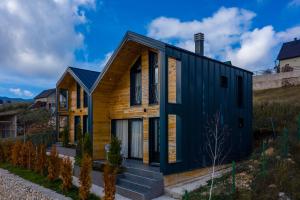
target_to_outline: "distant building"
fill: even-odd
[[[300,40],[296,38],[294,40],[289,42],[283,43],[283,44],[277,57],[277,59],[279,62],[279,72],[287,72],[296,70],[300,70]]]
[[[13,110],[11,111],[1,112],[0,115],[0,138],[9,138],[16,137],[17,135],[17,124],[18,114],[21,112],[17,110]]]
[[[55,88],[53,89],[48,89],[43,91],[34,98],[34,104],[30,107],[33,108],[45,108],[51,110],[52,113],[55,113],[56,107],[56,90]]]

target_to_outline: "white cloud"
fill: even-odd
[[[10,88],[9,91],[13,94],[17,96],[24,97],[33,97],[33,93],[31,91],[27,90],[23,90],[19,88]]]
[[[107,53],[106,52],[104,59],[100,62],[100,66],[99,64],[101,71],[103,68],[109,60],[113,53],[112,51]]]
[[[222,7],[211,16],[200,20],[182,21],[176,18],[158,17],[151,22],[148,27],[148,35],[157,39],[169,42],[191,51],[194,51],[194,45],[193,36],[195,33],[202,32],[205,34],[205,45],[204,52],[206,56],[215,58],[223,61],[230,60],[232,61],[234,65],[252,70],[259,69],[263,67],[270,67],[274,66],[274,60],[275,60],[281,43],[292,39],[300,32],[300,27],[294,27],[280,32],[276,32],[273,27],[268,25],[261,28],[252,28],[251,24],[253,19],[256,15],[254,12],[248,10],[237,8],[226,8]]]
[[[28,1],[24,2],[19,0],[0,0],[0,22],[1,26],[0,33],[0,66],[1,74],[0,81],[6,77],[18,77],[22,82],[39,84],[41,79],[47,79],[48,82],[54,83],[60,73],[64,70],[66,66],[71,65],[76,62],[74,52],[78,49],[84,49],[84,35],[75,30],[75,26],[88,23],[83,9],[95,9],[95,0],[58,0],[36,1]]]
[[[22,90],[19,88],[10,88],[9,91],[15,95],[20,96],[22,96]]]
[[[32,97],[33,95],[33,93],[32,92],[28,90],[24,90],[23,92],[24,96],[28,97]]]

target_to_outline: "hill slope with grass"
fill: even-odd
[[[255,91],[253,93],[253,101],[254,105],[258,103],[267,102],[284,103],[298,105],[300,105],[300,85],[292,87],[287,87],[271,89]]]

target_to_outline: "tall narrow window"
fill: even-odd
[[[237,105],[238,107],[242,107],[243,105],[243,80],[242,76],[237,76],[236,80],[237,78]]]
[[[132,67],[130,71],[130,101],[131,105],[141,105],[142,97],[142,83],[141,64],[141,58],[139,57],[138,59]]]
[[[181,61],[174,58],[168,58],[168,102],[171,103],[181,103]]]
[[[76,92],[77,95],[76,96],[77,108],[80,108],[81,106],[81,88],[79,84],[77,82],[77,94]]]
[[[88,115],[84,115],[83,118],[83,134],[85,135],[88,131]]]
[[[86,91],[84,91],[84,106],[85,108],[88,107],[88,93],[87,95]]]
[[[68,109],[68,90],[64,89],[60,89],[59,92],[59,105],[60,109]]]
[[[158,72],[158,57],[157,53],[150,51],[149,54],[149,103],[152,104],[157,104],[158,102],[158,83],[159,79]]]

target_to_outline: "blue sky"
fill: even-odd
[[[300,0],[285,0],[280,1],[262,0],[243,1],[221,0],[166,1],[110,0],[57,0],[37,1],[31,0],[24,4],[19,0],[2,0],[0,4],[0,71],[0,96],[31,98],[44,89],[54,87],[56,82],[67,66],[75,66],[100,71],[105,63],[128,29],[193,51],[193,33],[200,32],[205,32],[205,55],[224,61],[231,60],[233,64],[250,70],[256,70],[273,67],[279,49],[282,43],[291,40],[295,37],[300,37]]]

